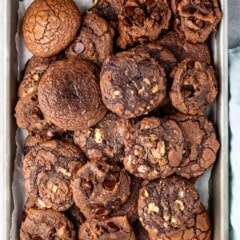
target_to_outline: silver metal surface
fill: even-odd
[[[227,0],[220,0],[221,6],[223,13],[223,18],[217,33],[212,39],[214,60],[216,66],[218,70],[220,83],[220,91],[216,105],[213,109],[211,114],[215,118],[221,143],[221,147],[218,159],[213,169],[210,184],[210,200],[209,204],[214,230],[213,240],[229,240],[228,229],[229,220],[228,213],[228,70],[228,62],[227,51],[228,47],[227,36]],[[3,235],[1,239],[6,240],[10,239],[9,233],[10,231],[11,215],[13,208],[11,187],[12,185],[13,165],[16,152],[15,136],[16,128],[15,120],[13,116],[17,95],[17,68],[18,70],[15,36],[17,29],[17,17],[18,1],[14,0],[5,0],[4,3],[4,62],[4,77],[3,81],[4,87],[4,146],[4,160],[4,184],[3,194],[4,202],[4,208],[2,211],[4,221],[1,223],[3,230]]]

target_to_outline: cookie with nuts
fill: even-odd
[[[28,152],[23,161],[23,175],[25,179],[25,190],[28,196],[36,200],[36,205],[42,208],[51,208],[57,211],[65,211],[73,205],[73,200],[72,191],[70,187],[70,181],[73,177],[73,173],[79,169],[84,163],[84,159],[82,153],[76,146],[62,142],[58,140],[51,140],[42,143],[33,148]]]
[[[184,139],[180,128],[174,120],[161,119],[156,117],[146,117],[135,125],[129,128],[128,132],[125,136],[125,155],[123,163],[125,168],[132,174],[138,177],[145,179],[151,180],[159,178],[164,178],[174,173],[180,164],[182,160],[183,148]]]
[[[172,176],[165,179],[161,179],[155,180],[151,182],[142,188],[139,193],[138,208],[139,219],[142,225],[147,231],[149,235],[153,234],[158,237],[159,237],[163,234],[174,232],[186,229],[187,226],[193,226],[196,214],[201,213],[201,209],[202,205],[200,201],[198,192],[191,183],[184,179],[176,176]]]
[[[71,183],[71,189],[72,187],[74,201],[77,207],[79,207],[81,211],[87,219],[90,218],[97,218],[102,219],[111,212],[119,208],[122,204],[126,202],[130,194],[130,178],[126,171],[119,167],[110,165],[105,162],[100,161],[96,162],[90,161],[78,170],[73,179]]]

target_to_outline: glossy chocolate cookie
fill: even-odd
[[[110,112],[108,112],[102,120],[98,124],[91,128],[85,131],[76,131],[74,134],[74,141],[76,145],[78,145],[88,158],[92,160],[100,160],[104,158],[108,158],[111,161],[117,162],[122,161],[124,153],[124,142],[123,140],[128,122],[127,120],[120,118],[116,115]]]
[[[162,234],[170,233],[174,231],[183,230],[188,226],[192,226],[194,222],[194,216],[201,212],[201,203],[199,198],[199,194],[192,184],[186,180],[176,176],[172,176],[165,179],[159,179],[151,182],[141,189],[139,193],[138,208],[139,219],[144,228],[148,231],[149,235],[153,233],[158,236]]]
[[[172,103],[174,107],[183,113],[194,115],[203,115],[209,106],[215,99],[218,92],[217,81],[215,76],[215,72],[212,66],[197,61],[195,62],[189,59],[185,59],[175,68],[171,74],[173,79],[173,83],[169,94]]]
[[[193,61],[197,61],[204,62],[210,64],[211,62],[211,58],[210,51],[208,47],[205,43],[198,43],[194,44],[183,39],[182,39],[176,31],[170,31],[170,32],[159,38],[157,42],[161,45],[165,47],[173,53],[178,60],[180,62],[187,58],[189,58],[193,60]]]
[[[48,57],[60,52],[66,48],[74,39],[80,26],[81,20],[80,13],[78,9],[73,0],[49,0],[45,1],[39,0],[35,0],[29,7],[25,13],[23,20],[22,26],[22,30],[23,38],[27,48],[34,55],[40,57]]]
[[[50,139],[54,136],[62,132],[64,130],[59,127],[58,127],[51,122],[46,120],[39,106],[38,96],[35,94],[33,94],[20,99],[19,99],[15,108],[15,116],[18,127],[21,128],[25,129],[32,135],[37,135],[44,139]]]
[[[83,155],[76,146],[56,140],[51,140],[40,144],[36,147],[31,149],[31,150],[25,157],[23,163],[23,173],[25,180],[25,189],[28,196],[36,199],[39,206],[45,208],[51,208],[57,211],[64,211],[71,207],[73,203],[72,191],[70,187],[70,180],[72,179],[73,175],[84,163]]]
[[[131,50],[118,53],[107,59],[103,65],[100,76],[100,84],[103,100],[107,108],[121,117],[126,118],[133,118],[147,113],[160,105],[164,100],[166,96],[166,75],[164,70],[155,59],[150,57],[149,53],[142,51],[140,55],[132,49]]]
[[[53,63],[43,75],[38,88],[39,104],[45,118],[50,120],[55,124],[65,130],[84,130],[94,125],[102,119],[106,113],[106,109],[102,102],[100,90],[98,83],[98,72],[95,66],[84,60],[70,59],[68,60],[64,60]]]
[[[113,50],[113,40],[114,32],[106,20],[97,15],[93,13],[87,13],[83,19],[82,26],[79,34],[74,41],[65,52],[66,52],[67,57],[72,58],[76,58],[85,59],[90,61],[98,65],[102,65],[105,59],[112,54]]]
[[[128,222],[127,218],[123,216],[119,216],[117,217],[113,217],[108,219],[104,221],[100,221],[96,219],[90,219],[88,220],[80,226],[79,235],[78,233],[79,240],[107,240],[114,239],[131,240],[135,240],[135,236],[130,224]]]
[[[143,43],[156,40],[160,33],[164,30],[169,28],[171,16],[171,11],[167,0],[143,0],[139,1],[135,0],[126,0],[124,3],[118,16],[119,23],[118,28],[119,36],[117,40],[117,45],[123,49],[133,45],[138,42]]]
[[[222,17],[222,14],[219,8],[218,0],[171,0],[172,4],[172,8],[175,16],[175,23],[174,21],[175,29],[181,34],[183,34],[187,40],[194,43],[199,42],[203,42],[207,39],[211,32],[215,31],[217,25],[220,21]]]
[[[216,134],[213,124],[203,116],[193,116],[181,114],[177,114],[170,117],[175,120],[181,128],[184,138],[184,149],[183,160],[176,173],[181,176],[187,178],[197,177],[201,175],[214,164],[220,145],[218,140]]]
[[[98,161],[99,162],[89,162],[81,168],[75,175],[73,180],[71,184],[72,188],[74,201],[86,218],[97,217],[95,218],[100,218],[107,215],[112,211],[119,208],[121,204],[127,201],[128,197],[130,194],[130,178],[125,170],[118,168],[120,167],[108,165],[107,163]]]
[[[180,128],[175,121],[162,119],[154,117],[146,117],[135,125],[131,127],[125,137],[125,150],[124,165],[127,171],[136,176],[145,179],[151,180],[159,178],[164,178],[174,173],[180,164],[182,160],[183,148],[184,139]]]
[[[76,234],[72,224],[62,213],[51,210],[38,210],[30,209],[25,213],[27,214],[21,225],[20,234],[20,240],[40,240],[42,239],[47,240],[53,239],[70,240],[75,240]]]

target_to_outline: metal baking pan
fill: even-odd
[[[229,236],[228,196],[228,69],[228,64],[227,51],[228,47],[227,36],[227,4],[228,0],[220,0],[221,8],[223,12],[223,17],[217,33],[212,36],[212,49],[214,61],[219,75],[219,87],[220,91],[215,105],[211,110],[211,118],[216,124],[221,144],[221,148],[218,156],[218,160],[213,168],[210,183],[209,197],[210,195],[209,208],[213,225],[213,240],[228,240]],[[17,30],[18,18],[17,13],[19,1],[15,0],[4,0],[4,14],[4,77],[2,81],[4,90],[4,117],[3,121],[4,129],[4,133],[3,154],[3,182],[1,192],[3,195],[3,207],[1,217],[1,222],[0,233],[1,239],[5,240],[10,239],[10,234],[11,216],[13,209],[12,182],[13,178],[14,162],[16,151],[15,133],[17,128],[13,114],[17,98],[17,77],[18,67],[15,37]]]

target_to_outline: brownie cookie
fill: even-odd
[[[138,219],[137,206],[139,189],[141,188],[141,184],[142,182],[140,179],[136,178],[133,176],[131,176],[130,191],[130,195],[125,203],[123,203],[119,209],[111,213],[110,216],[126,216],[128,219],[130,223],[132,223]]]
[[[212,66],[197,61],[195,62],[189,59],[185,59],[175,68],[171,74],[173,79],[173,83],[169,94],[173,106],[181,112],[188,114],[195,115],[203,115],[209,106],[215,99],[218,92],[217,81],[215,76],[215,72]]]
[[[80,26],[81,19],[79,11],[73,0],[35,0],[29,7],[25,13],[23,20],[22,27],[22,32],[24,41],[29,51],[34,55],[40,57],[48,57],[58,53],[65,49],[74,39],[77,33]]]
[[[125,155],[123,163],[127,171],[136,176],[145,179],[152,180],[158,178],[164,178],[174,173],[177,168],[180,164],[182,160],[183,148],[183,143],[184,141],[181,129],[180,128],[175,121],[156,118],[157,117],[146,117],[135,125],[136,126],[131,127],[125,137]]]
[[[26,211],[27,215],[23,221],[21,225],[20,234],[20,240],[38,240],[42,239],[47,240],[53,239],[70,240],[75,240],[76,234],[72,224],[62,213],[51,210],[38,210],[30,209]]]
[[[97,14],[103,18],[115,29],[118,27],[118,15],[122,6],[122,4],[124,0],[96,0],[96,2],[92,7],[89,11],[94,13]]]
[[[80,226],[80,229],[78,235],[79,240],[105,240],[116,239],[131,240],[135,240],[135,236],[130,224],[128,222],[127,218],[123,216],[116,216],[118,217],[113,217],[108,219],[104,221],[100,221],[96,219],[90,219],[88,220]]]
[[[111,166],[104,162],[89,162],[81,168],[79,170],[75,176],[71,184],[72,188],[74,201],[86,218],[97,217],[101,217],[105,216],[114,210],[120,207],[120,205],[127,201],[130,194],[130,179],[126,171],[116,166]]]
[[[43,115],[43,114],[39,107],[38,96],[34,94],[33,94],[20,99],[17,103],[15,110],[15,114],[16,122],[19,128],[21,128],[25,129],[32,135],[39,135],[41,138],[46,139],[50,139],[57,134],[62,132],[63,130],[55,125],[49,121],[47,121]]]
[[[20,98],[25,97],[29,95],[36,94],[39,81],[40,81],[42,75],[48,68],[51,63],[57,60],[56,56],[49,58],[44,58],[34,57],[34,56],[27,62],[23,77],[18,89],[18,97]]]
[[[97,15],[92,13],[87,13],[83,19],[82,26],[79,34],[74,41],[65,52],[66,52],[67,57],[72,58],[80,58],[88,60],[98,65],[102,65],[105,59],[112,54],[113,50],[113,41],[114,31],[104,19]]]
[[[88,158],[92,160],[100,160],[104,158],[109,158],[110,162],[111,161],[117,162],[122,161],[124,153],[124,142],[123,140],[127,123],[128,121],[118,117],[118,116],[110,112],[108,112],[102,120],[96,125],[88,130],[84,131],[76,131],[74,134],[74,141],[76,145],[78,145]]]
[[[79,208],[78,208],[75,204],[71,206],[65,213],[65,214],[68,218],[73,224],[76,231],[78,231],[81,224],[82,225],[84,223],[85,219]]]
[[[201,213],[201,203],[199,198],[199,194],[192,184],[186,180],[176,176],[172,176],[165,179],[159,179],[151,182],[141,189],[139,193],[138,208],[139,219],[144,228],[148,231],[149,234],[153,234],[157,236],[175,231],[182,230],[188,226],[193,224],[195,214]]]
[[[164,100],[166,96],[166,75],[164,70],[155,59],[151,58],[147,52],[143,51],[139,54],[133,50],[121,52],[108,58],[103,65],[100,76],[100,84],[103,101],[109,110],[124,118],[133,118],[147,113],[160,105]]]
[[[210,51],[208,47],[205,43],[198,43],[194,44],[187,41],[181,38],[180,37],[178,33],[174,31],[171,31],[160,38],[157,42],[172,52],[178,60],[180,62],[187,58],[189,58],[195,61],[205,62],[206,63],[211,64],[211,58]]]
[[[170,116],[170,118],[176,120],[182,131],[184,138],[184,150],[183,159],[179,167],[176,172],[180,176],[187,178],[197,177],[201,175],[215,163],[216,157],[218,151],[220,146],[219,142],[216,136],[215,130],[212,123],[202,116],[192,116],[180,114]]]
[[[167,0],[140,0],[142,1],[134,0],[126,0],[118,16],[119,24],[118,28],[119,36],[117,40],[117,45],[123,49],[133,45],[138,42],[143,43],[156,40],[159,35],[164,29],[168,29],[170,24],[171,15],[171,11]]]
[[[203,42],[207,39],[211,32],[216,30],[217,24],[221,21],[222,15],[218,4],[218,0],[203,0],[205,1],[197,0],[171,0],[172,4],[172,9],[174,13],[175,17],[175,23],[174,21],[175,29],[181,34],[183,34],[187,40],[194,43],[199,42]]]
[[[37,205],[44,208],[51,208],[57,211],[64,211],[71,207],[73,201],[72,192],[70,186],[70,181],[75,171],[77,171],[84,163],[83,157],[80,151],[76,146],[56,140],[51,140],[40,144],[29,152],[25,157],[23,163],[23,173],[25,180],[25,189],[28,196],[37,199]]]
[[[38,88],[39,104],[45,118],[50,120],[55,124],[65,130],[84,130],[94,125],[102,119],[106,113],[106,109],[102,102],[100,90],[98,83],[98,73],[95,66],[83,60],[71,59],[67,60],[64,60],[53,63],[43,75]]]

